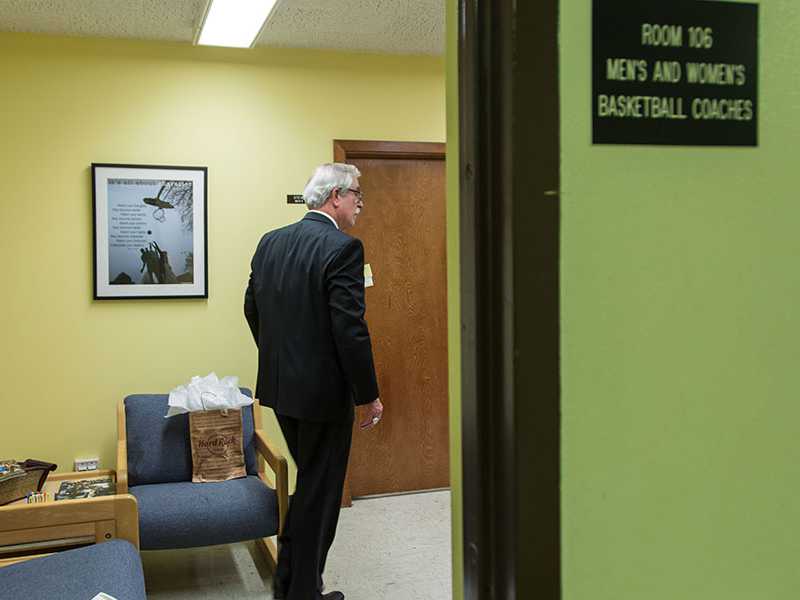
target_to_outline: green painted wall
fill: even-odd
[[[591,2],[560,2],[563,210],[562,234],[563,480],[563,564],[565,600],[749,600],[797,598],[800,587],[800,515],[798,365],[799,320],[796,311],[800,288],[796,146],[800,133],[797,109],[800,99],[800,4],[795,0],[762,0],[760,14],[760,147],[752,149],[591,146]]]
[[[763,0],[760,4],[760,147],[751,149],[627,147],[591,146],[591,2],[560,2],[560,62],[562,125],[562,451],[563,587],[565,600],[718,600],[787,599],[796,597],[800,578],[795,562],[800,550],[800,517],[797,434],[800,406],[796,401],[800,323],[793,308],[800,295],[800,273],[794,264],[800,253],[800,209],[796,200],[794,145],[800,137],[800,121],[794,114],[800,100],[800,40],[800,4],[792,0]],[[455,0],[448,0],[448,140],[454,146],[457,123]],[[459,371],[455,345],[459,324],[451,319],[451,378],[456,383]],[[449,186],[449,226],[454,229],[458,203],[454,170]],[[454,555],[454,598],[462,598],[461,567]],[[457,247],[457,230],[451,229],[451,293],[457,280],[452,249]],[[460,403],[455,383],[451,387],[453,407]]]

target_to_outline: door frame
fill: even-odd
[[[446,144],[435,142],[411,142],[360,140],[346,140],[334,139],[333,144],[334,161],[338,163],[345,163],[351,159],[396,159],[419,160],[446,160]],[[350,487],[350,475],[348,466],[342,498],[342,507],[352,507],[352,497]]]
[[[335,162],[343,163],[350,159],[359,158],[378,159],[445,160],[446,152],[446,144],[433,142],[406,142],[384,141],[348,140],[333,140],[333,152]]]
[[[459,183],[460,229],[464,595],[465,600],[511,600],[516,598],[561,599],[560,428],[561,377],[560,348],[560,112],[558,25],[558,0],[519,2],[515,0],[458,0],[459,121]]]

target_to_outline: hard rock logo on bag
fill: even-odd
[[[244,462],[242,416],[241,410],[227,410],[200,411],[189,413],[190,434],[193,470],[192,482],[206,482],[223,481],[246,476]]]
[[[230,448],[234,446],[237,442],[241,442],[241,439],[237,439],[235,435],[227,436],[218,434],[214,434],[209,439],[198,439],[198,448],[209,450],[207,451],[216,456],[225,456]]]

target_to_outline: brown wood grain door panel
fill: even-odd
[[[440,488],[449,486],[446,249],[445,212],[445,166],[443,145],[366,142],[353,142],[354,149],[342,156],[348,142],[340,142],[339,161],[355,164],[362,171],[361,184],[365,204],[356,226],[348,232],[364,241],[366,261],[372,267],[374,286],[366,289],[367,320],[371,336],[382,401],[385,406],[384,418],[376,428],[364,431],[355,426],[345,495],[360,496]]]

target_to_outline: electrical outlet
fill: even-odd
[[[86,471],[97,470],[99,466],[99,458],[87,458],[85,459],[75,459],[74,464],[74,470],[79,472]]]

